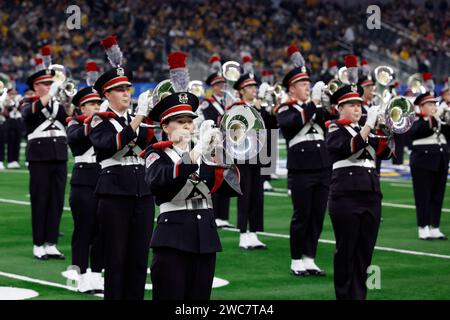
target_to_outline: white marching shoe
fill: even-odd
[[[273,191],[273,188],[271,184],[267,179],[265,182],[264,180],[263,186],[263,190],[266,191]]]
[[[93,290],[90,279],[90,273],[86,273],[88,272],[81,274],[80,274],[78,278],[78,280],[77,291],[81,293],[89,293],[87,294],[93,293]]]
[[[439,228],[434,228],[430,226],[429,229],[429,237],[432,239],[447,240],[447,236],[446,236],[441,232]]]
[[[33,248],[33,255],[36,259],[41,260],[46,260],[48,259],[48,255],[47,255],[43,246],[38,246],[34,245]]]
[[[47,254],[48,258],[55,259],[64,260],[65,258],[63,254],[56,248],[56,245],[52,244],[46,244],[45,246],[44,244],[45,253]]]
[[[419,238],[421,240],[430,240],[431,238],[429,228],[430,227],[426,226],[424,227],[420,227],[418,228]]]
[[[15,161],[8,163],[7,166],[8,169],[18,169],[20,168],[20,164],[16,161]]]
[[[249,242],[250,240],[250,245],[252,249],[266,249],[267,247],[267,245],[262,242],[258,239],[257,234],[254,232],[250,232],[249,234],[248,232]]]
[[[243,249],[251,249],[249,236],[247,232],[243,233],[240,233],[240,236],[239,247]]]
[[[306,256],[302,256],[302,261],[305,268],[310,275],[317,276],[324,276],[326,275],[325,271],[322,270],[315,264],[314,259]]]
[[[0,170],[4,170],[5,168],[4,164],[2,163],[4,162],[0,162]]]
[[[103,293],[104,291],[104,280],[102,277],[102,273],[98,272],[91,272],[90,275],[90,282],[92,289],[94,292],[95,293]]]
[[[228,222],[230,221],[219,219],[215,219],[215,220],[217,227],[217,228],[230,227],[234,227]]]
[[[300,259],[292,259],[291,261],[291,265],[290,270],[291,268],[291,273],[295,276],[308,276],[309,274],[304,265],[302,260]]]

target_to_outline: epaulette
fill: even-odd
[[[225,110],[228,110],[235,106],[240,105],[245,105],[245,102],[243,100],[239,100],[241,101],[238,101],[226,107],[225,106]]]
[[[329,128],[333,125],[339,125],[343,126],[350,125],[352,122],[352,120],[344,118],[340,119],[334,120],[329,120],[325,122],[326,129],[327,128]]]
[[[205,101],[211,102],[211,103],[215,101],[215,99],[211,97],[207,97],[206,96]]]
[[[427,117],[427,115],[425,113],[421,112],[416,112],[416,116],[423,118]]]
[[[152,150],[164,150],[164,149],[172,147],[173,143],[173,141],[161,141],[156,143],[155,143],[150,146]]]
[[[65,119],[68,124],[71,120],[76,120],[77,122],[81,122],[83,123],[86,119],[87,118],[89,117],[85,115],[77,115],[79,116],[74,116],[68,117]]]
[[[84,122],[88,124],[89,124],[94,116],[99,116],[99,117],[108,119],[109,118],[115,118],[116,116],[115,112],[107,111],[105,112],[101,112],[95,113],[95,114],[91,116],[86,118]]]

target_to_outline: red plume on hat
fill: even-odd
[[[243,73],[246,74],[254,74],[254,70],[253,66],[252,57],[250,53],[246,52],[241,52],[241,57],[243,65]]]
[[[362,58],[360,62],[361,67],[362,71],[362,74],[367,77],[370,73],[371,69],[366,59]]]
[[[168,56],[168,61],[170,77],[173,87],[176,92],[183,92],[188,91],[188,87],[190,79],[188,69],[186,66],[186,62],[187,54],[183,52],[179,51],[174,51],[176,52],[171,52]]]
[[[211,66],[211,72],[221,72],[222,65],[220,60],[220,56],[218,54],[214,54],[209,58],[209,62]]]
[[[357,59],[356,55],[346,55],[344,59],[348,74],[348,79],[351,84],[356,84],[358,81],[358,72]]]
[[[86,81],[88,85],[89,86],[93,86],[98,77],[98,68],[96,62],[90,61],[92,62],[87,62],[85,68],[86,66]]]
[[[123,55],[119,46],[117,42],[116,36],[112,35],[110,35],[101,40],[100,43],[104,48],[106,52],[108,59],[110,63],[113,67],[117,67],[121,65],[123,61]]]
[[[291,61],[295,67],[301,67],[305,65],[305,61],[298,48],[295,44],[292,44],[287,48],[287,52],[289,56]]]
[[[43,60],[42,58],[35,58],[34,61],[35,66],[34,68],[35,72],[39,71],[43,69],[44,69]]]
[[[422,76],[424,81],[424,86],[426,87],[427,91],[434,92],[435,86],[433,79],[432,73],[430,72],[425,72],[421,74],[423,75]]]
[[[50,46],[48,45],[44,45],[46,46],[41,47],[40,52],[41,55],[43,60],[43,64],[44,68],[49,68],[52,63],[51,52]]]

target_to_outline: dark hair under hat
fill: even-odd
[[[162,123],[167,122],[171,118],[177,116],[188,116],[193,118],[197,117],[196,111],[198,107],[199,103],[197,96],[191,93],[187,92],[178,92],[170,95],[164,98],[157,103],[150,112],[148,117],[154,121]]]
[[[236,90],[240,90],[248,86],[254,85],[257,86],[257,79],[253,76],[255,75],[247,73],[240,76],[238,80],[235,83],[233,87]]]
[[[338,105],[351,101],[357,100],[358,101],[363,101],[362,96],[364,91],[362,87],[361,86],[353,85],[344,85],[333,93],[330,100],[331,104]]]
[[[227,82],[226,81],[224,77],[223,77],[221,73],[217,72],[213,73],[214,74],[209,75],[205,82],[207,85],[212,86],[216,84],[223,83]]]
[[[102,97],[105,92],[118,86],[127,85],[131,86],[132,76],[132,72],[122,67],[117,67],[106,72],[101,75],[96,81],[93,87]]]
[[[79,107],[85,103],[93,101],[97,101],[101,102],[102,100],[100,96],[96,90],[91,87],[85,87],[77,92],[77,94],[73,97],[72,102],[76,107]]]
[[[437,101],[437,100],[430,92],[426,92],[422,94],[418,95],[414,102],[414,105],[418,105],[419,106],[424,103],[428,102],[432,102],[436,103]]]
[[[53,77],[55,76],[55,71],[53,70],[47,69],[43,69],[38,71],[31,74],[28,78],[26,82],[29,87],[32,88],[35,83],[45,82],[49,82],[53,81]]]
[[[302,66],[303,67],[297,67],[288,72],[283,79],[282,83],[284,87],[288,90],[290,85],[291,85],[299,81],[309,81],[310,79],[306,67]]]

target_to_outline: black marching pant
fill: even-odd
[[[59,227],[64,205],[64,201],[67,173],[67,161],[47,161],[45,162],[29,161],[30,182],[29,186],[32,216],[33,243],[39,247],[45,243],[57,244],[59,231]]]
[[[153,258],[151,272],[153,300],[209,300],[211,294],[216,262],[216,253],[212,253],[202,254],[186,252],[176,249],[164,247],[153,248]]]
[[[0,123],[0,162],[2,162],[4,161],[5,153],[5,146],[7,138],[7,126],[5,122],[4,123]]]
[[[367,192],[349,192],[349,195],[329,199],[329,209],[336,240],[336,249],[334,257],[334,282],[336,297],[339,300],[365,300],[367,293],[367,269],[371,264],[372,257],[377,238],[380,221],[381,211],[381,196],[375,193]]]
[[[419,227],[432,226],[437,228],[440,224],[441,213],[446,186],[448,171],[448,164],[442,164],[442,165],[439,171],[432,171],[419,168],[411,167],[411,171],[415,201],[416,209],[417,223]]]
[[[212,196],[213,205],[214,217],[217,219],[225,220],[229,220],[229,215],[230,197],[222,194],[214,193]]]
[[[303,254],[311,258],[315,258],[317,250],[318,242],[322,229],[327,203],[331,173],[331,168],[324,168],[323,170],[317,171],[296,171],[290,170],[288,174],[288,185],[291,192],[291,196],[293,207],[293,213],[290,226],[290,247],[292,259],[301,259]]]
[[[238,197],[237,201],[238,209],[238,227],[241,233],[247,232],[247,226],[249,226],[249,231],[252,232],[263,231],[263,205],[264,203],[263,178],[261,174],[261,167],[254,165],[242,165],[238,166],[240,173],[240,185],[243,195]]]
[[[21,120],[15,119],[8,119],[8,125],[7,146],[8,144],[7,151],[8,153],[7,158],[8,164],[15,161],[19,162],[20,144],[22,136],[22,127]]]
[[[153,229],[154,215],[154,200],[152,196],[134,197],[136,196],[99,195],[98,213],[100,220],[100,226],[102,231],[105,265],[105,287],[104,296],[105,300],[116,300],[120,299],[131,300],[142,300],[144,297],[144,293],[147,274],[148,260],[150,241]]]
[[[97,216],[98,200],[94,193],[94,187],[85,185],[72,185],[69,200],[70,205],[74,222],[74,228],[71,245],[72,247],[72,265],[78,266],[81,274],[86,273],[86,270],[90,265],[92,272],[101,272],[103,265],[103,256],[102,241],[100,231],[98,215]]]

